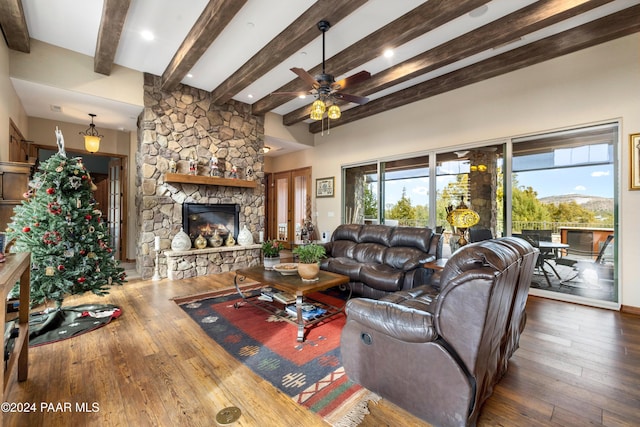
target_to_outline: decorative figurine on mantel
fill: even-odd
[[[230,176],[231,179],[238,179],[238,170],[236,166],[232,166]]]
[[[192,175],[196,175],[197,173],[197,167],[198,161],[194,151],[191,158],[189,158],[189,174]]]
[[[219,177],[220,175],[218,163],[218,160],[216,156],[212,156],[210,160],[210,176],[213,177]]]
[[[172,157],[169,161],[169,172],[172,173],[176,173],[177,169],[177,164],[173,158]]]

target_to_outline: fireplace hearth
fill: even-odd
[[[193,242],[200,234],[206,238],[213,236],[216,230],[221,237],[226,240],[230,233],[237,242],[239,227],[239,218],[240,206],[236,204],[215,204],[183,203],[183,228]]]

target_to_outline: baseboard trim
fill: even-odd
[[[640,307],[631,306],[627,305],[621,305],[621,307],[620,311],[624,313],[638,315],[640,315]]]

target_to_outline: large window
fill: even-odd
[[[464,233],[469,237],[472,231],[496,237],[521,234],[524,230],[537,232],[565,249],[555,251],[548,263],[559,272],[548,279],[545,291],[566,294],[579,294],[584,297],[617,302],[617,283],[614,266],[607,279],[613,283],[585,284],[575,280],[577,267],[566,261],[572,272],[556,259],[573,251],[591,248],[595,254],[586,260],[595,261],[598,249],[605,248],[608,260],[615,263],[616,201],[616,147],[619,139],[617,122],[503,140],[496,144],[472,146],[445,152],[434,151],[403,159],[385,159],[343,168],[344,201],[343,222],[362,223],[381,223],[434,228],[444,234],[444,254],[457,250],[458,236]],[[478,213],[480,220],[471,230],[457,230],[447,222],[447,211],[462,203]]]
[[[343,214],[346,222],[357,223],[382,223],[394,225],[413,226],[427,226],[429,222],[429,180],[428,155],[413,158],[366,164],[344,168],[345,201]]]

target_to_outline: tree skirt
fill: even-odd
[[[235,358],[303,406],[317,413],[334,426],[358,425],[368,411],[368,402],[379,400],[377,396],[349,380],[345,374],[340,359],[340,334],[345,322],[344,314],[339,314],[308,330],[304,342],[297,342],[297,327],[272,314],[244,303],[238,308],[233,307],[235,303],[242,301],[234,289],[188,298],[176,299],[179,305],[209,336]],[[345,303],[326,293],[316,293],[312,297],[338,305]],[[252,291],[242,291],[259,293],[259,288]]]
[[[88,304],[79,306],[63,307],[56,309],[51,309],[31,314],[29,322],[29,342],[30,346],[37,346],[74,337],[101,327],[105,325],[122,314],[121,309],[114,305],[106,304],[102,305],[98,304]]]

